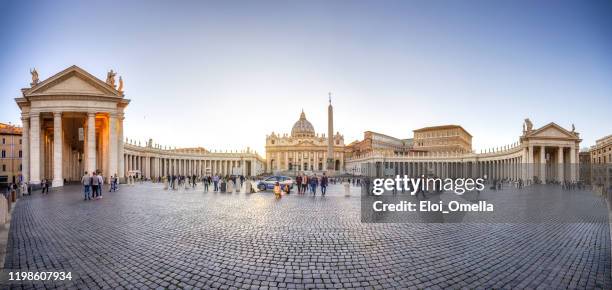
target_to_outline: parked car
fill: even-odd
[[[284,176],[271,176],[266,178],[265,178],[257,183],[257,189],[261,191],[270,190],[272,190],[277,181],[284,189],[284,185],[288,185],[291,191],[291,188],[292,190],[295,183],[295,182],[292,177]]]

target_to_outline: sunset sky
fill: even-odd
[[[29,69],[36,67],[42,80],[74,64],[104,80],[108,70],[113,69],[124,78],[126,97],[132,100],[126,111],[125,136],[143,141],[150,138],[164,146],[201,146],[211,149],[241,149],[249,146],[263,154],[266,135],[272,132],[289,133],[302,108],[318,133],[326,133],[327,94],[331,90],[335,112],[335,129],[345,136],[346,143],[362,137],[363,131],[370,130],[402,138],[412,137],[412,130],[420,127],[444,124],[460,124],[473,135],[475,150],[516,142],[521,132],[523,119],[530,117],[536,128],[553,121],[570,130],[572,122],[583,139],[582,147],[593,145],[595,140],[612,133],[612,1],[192,1],[0,1],[0,121],[20,124],[19,109],[13,100],[30,81]]]

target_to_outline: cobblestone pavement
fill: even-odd
[[[143,289],[208,288],[446,288],[612,288],[610,273],[610,233],[608,223],[486,224],[365,224],[360,222],[360,196],[344,197],[339,186],[333,187],[328,197],[288,195],[277,201],[271,193],[241,194],[202,193],[201,187],[195,190],[164,191],[159,184],[141,184],[132,186],[123,186],[118,193],[105,193],[103,200],[83,201],[78,185],[52,191],[48,196],[35,195],[20,200],[13,215],[4,270],[17,269],[24,271],[72,271],[72,280],[62,284],[50,282],[11,284],[1,288],[139,288]],[[593,198],[588,192],[572,192],[585,195],[585,199]]]

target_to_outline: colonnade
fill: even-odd
[[[487,179],[500,179],[507,178],[513,180],[517,180],[522,177],[522,173],[525,169],[520,157],[510,158],[511,159],[481,161],[443,161],[439,160],[435,161],[428,160],[406,161],[387,161],[377,162],[371,170],[375,170],[371,173],[378,176],[385,175],[406,175],[414,177],[417,176],[433,176],[441,178],[470,178],[487,177]]]
[[[22,114],[23,134],[22,155],[23,161],[22,175],[24,180],[33,185],[41,184],[42,179],[51,179],[53,187],[62,186],[65,180],[79,181],[84,171],[91,172],[98,171],[107,176],[123,173],[117,165],[122,146],[122,114],[118,114],[106,112],[96,112],[54,111],[50,112],[39,111]],[[77,131],[66,130],[66,121],[75,122],[84,131],[82,135]],[[79,140],[83,142],[80,149],[78,144]]]
[[[538,180],[541,184],[552,181],[560,182],[569,181],[577,181],[578,171],[578,150],[576,146],[558,145],[554,146],[530,144],[526,146],[518,146],[505,151],[480,154],[473,153],[459,154],[443,154],[429,155],[422,153],[411,155],[399,154],[387,156],[373,154],[368,156],[355,158],[347,160],[347,172],[360,175],[375,176],[407,175],[412,177],[424,175],[445,178],[481,178],[485,177],[490,180],[501,179],[532,181]]]
[[[194,175],[198,176],[209,175],[230,175],[234,174],[250,176],[259,174],[256,164],[258,161],[253,156],[246,158],[240,158],[232,157],[226,158],[204,157],[197,158],[191,157],[176,157],[152,156],[129,153],[124,156],[126,177],[130,175],[136,175],[148,178],[154,178],[171,175],[184,175],[189,176]]]

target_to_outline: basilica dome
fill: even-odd
[[[315,131],[313,125],[306,119],[305,114],[302,110],[302,112],[300,116],[300,118],[294,125],[291,132],[291,136],[294,137],[314,137],[315,135]]]

